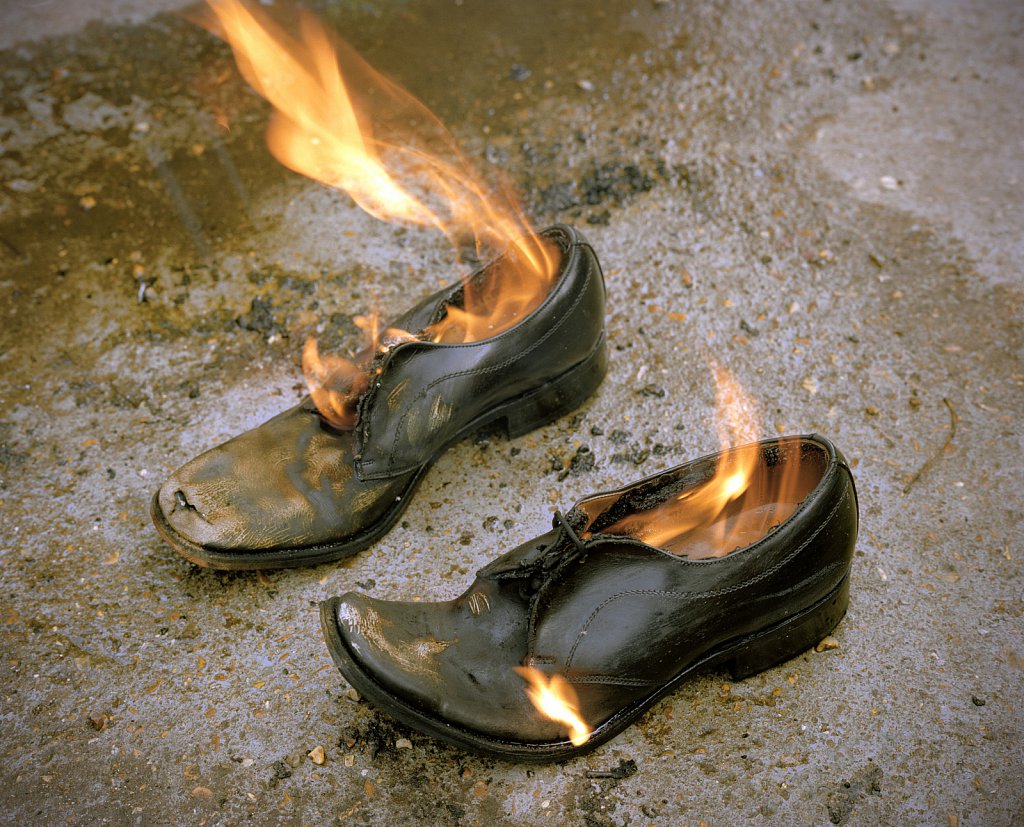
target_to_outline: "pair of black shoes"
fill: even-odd
[[[561,760],[586,752],[613,737],[698,668],[723,663],[738,680],[808,649],[837,626],[848,605],[849,572],[857,533],[857,502],[849,466],[828,439],[811,435],[765,440],[697,460],[606,493],[589,496],[554,518],[553,530],[507,553],[482,569],[468,591],[454,601],[432,604],[383,601],[352,593],[323,602],[321,615],[328,646],[342,674],[364,696],[410,726],[474,751],[523,760]],[[331,427],[310,399],[187,463],[164,484],[153,500],[153,522],[172,547],[194,563],[222,570],[306,565],[341,559],[371,545],[394,525],[429,466],[449,445],[486,426],[504,426],[513,438],[577,408],[598,387],[606,371],[603,278],[594,252],[579,233],[558,225],[542,234],[560,253],[559,271],[546,298],[531,314],[498,335],[469,343],[445,344],[409,337],[374,352],[353,431]],[[465,290],[482,286],[502,264],[500,259],[463,281],[430,297],[393,323],[396,328],[423,331],[460,306]]]

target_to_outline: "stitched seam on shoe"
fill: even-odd
[[[663,685],[664,681],[624,678],[619,678],[614,676],[604,675],[589,676],[574,678],[567,678],[568,682],[574,684],[593,684],[616,685],[635,687],[650,687]]]
[[[571,683],[580,684],[619,684],[629,686],[664,686],[667,681],[630,678],[619,678],[607,675],[590,675],[565,678]],[[763,629],[752,633],[746,636],[746,640],[756,640],[775,631],[778,626],[784,623],[791,618],[783,618],[767,629]],[[819,579],[843,565],[837,560],[815,574],[815,579]],[[789,593],[800,587],[795,586],[788,589],[765,596],[775,598]],[[806,585],[808,581],[803,581],[800,586]],[[701,659],[705,659],[709,656],[705,654]],[[565,669],[569,668],[568,662]]]
[[[517,353],[498,364],[487,367],[473,369],[445,375],[434,380],[419,392],[412,403],[407,406],[399,422],[383,473],[390,474],[402,473],[420,466],[415,464],[396,469],[391,466],[397,452],[397,443],[402,432],[405,421],[413,407],[437,385],[448,380],[466,376],[481,375],[502,370],[526,357],[550,338],[565,324],[587,294],[593,274],[593,267],[588,264],[585,279],[574,301],[562,317],[528,348]],[[361,463],[365,465],[374,465],[374,460]],[[553,377],[552,381],[559,377]]]
[[[835,561],[817,572],[811,577],[797,585],[762,597],[767,598],[779,598],[807,585],[812,582],[823,578],[834,570],[842,567],[841,561]],[[602,605],[612,602],[619,597],[628,596],[658,596],[676,599],[692,597],[695,593],[655,590],[636,590],[628,592],[624,592],[607,599]],[[571,649],[564,668],[568,670],[572,665],[577,647],[582,641],[586,628],[586,625]],[[569,682],[587,682],[581,679],[575,679]],[[588,625],[595,615],[587,620]],[[784,622],[787,618],[783,618],[779,623]],[[659,685],[664,682],[653,682]]]
[[[845,502],[850,488],[845,488],[842,496],[826,517],[811,535],[795,549],[774,565],[757,575],[741,583],[715,590],[700,592],[685,592],[649,589],[650,590],[631,590],[617,593],[608,597],[593,610],[584,623],[567,657],[565,666],[567,670],[571,665],[576,651],[590,625],[600,612],[609,604],[622,597],[635,596],[660,596],[678,599],[686,598],[697,599],[705,599],[727,595],[752,585],[773,575],[792,560],[817,538]]]

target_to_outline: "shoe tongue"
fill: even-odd
[[[519,576],[532,569],[545,555],[557,538],[558,531],[552,531],[535,538],[496,559],[477,572],[477,578],[505,579],[511,576]]]
[[[586,512],[574,507],[567,514],[553,517],[553,530],[522,545],[492,562],[477,572],[478,578],[506,579],[531,575],[541,568],[545,570],[550,569],[560,556],[565,553],[565,546],[571,547],[577,544],[582,550],[583,546],[579,536],[589,524],[590,519]],[[570,531],[575,537],[570,536]]]

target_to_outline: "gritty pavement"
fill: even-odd
[[[225,45],[157,3],[123,0],[60,4],[4,2],[0,11],[0,586],[0,819],[9,824],[829,824],[1013,825],[1024,822],[1022,518],[1022,178],[1024,174],[1024,12],[1016,2],[635,2],[428,0],[315,4],[367,57],[434,108],[487,173],[507,171],[539,225],[565,220],[586,232],[604,264],[609,290],[610,376],[578,413],[515,441],[484,435],[455,447],[431,470],[399,528],[351,561],[304,570],[224,575],[194,568],[161,543],[147,516],[158,483],[191,456],[291,405],[303,392],[297,357],[308,334],[342,350],[360,344],[351,316],[377,307],[392,313],[463,271],[440,238],[375,222],[341,196],[283,170],[263,146],[268,107],[243,84]],[[717,449],[709,356],[725,364],[759,401],[765,433],[823,432],[854,463],[862,516],[849,614],[835,632],[836,648],[810,652],[738,684],[716,671],[691,680],[604,748],[562,766],[528,767],[470,756],[406,729],[355,697],[333,666],[317,626],[317,601],[353,588],[393,599],[442,600],[460,593],[483,563],[549,527],[552,509]]]

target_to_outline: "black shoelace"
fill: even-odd
[[[573,558],[580,557],[586,553],[586,545],[579,536],[569,520],[560,510],[555,510],[553,523],[560,529],[555,539],[547,549],[543,549],[544,553],[531,567],[529,578],[520,589],[520,593],[525,599],[535,595],[547,580],[550,573],[560,564]],[[568,555],[564,553],[570,545],[572,550]]]

